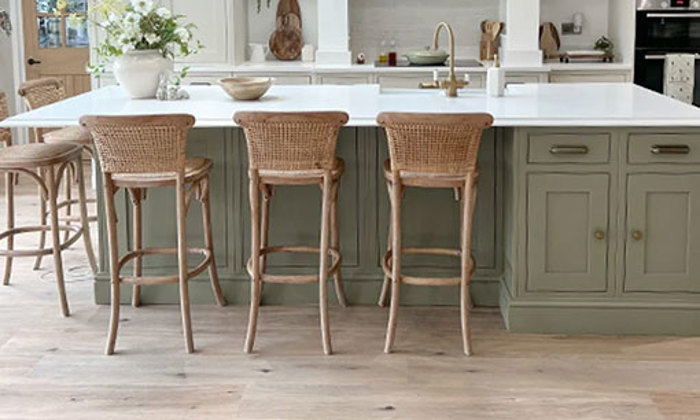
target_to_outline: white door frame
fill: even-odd
[[[14,30],[11,35],[11,42],[13,62],[13,86],[15,95],[25,77],[25,71],[24,34],[22,10],[22,0],[10,0],[9,7],[10,18],[13,23]],[[27,129],[20,129],[16,131],[18,143],[27,143],[29,138]],[[23,100],[15,100],[15,113],[25,112],[26,108]]]

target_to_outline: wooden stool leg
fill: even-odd
[[[72,177],[71,175],[75,176],[77,174],[72,174],[72,170],[71,165],[68,165],[64,173],[65,201],[66,199],[67,204],[65,208],[65,214],[68,219],[72,216],[72,207],[71,203],[72,197],[72,188],[71,181]],[[66,241],[69,239],[71,232],[69,231],[65,231],[63,240]],[[65,222],[66,226],[71,226],[71,221],[67,220]]]
[[[222,307],[227,305],[227,302],[222,292],[218,276],[215,257],[212,230],[209,188],[208,185],[208,179],[201,182],[207,182],[207,185],[204,189],[201,200],[204,236],[206,249],[210,252],[211,258],[208,269],[211,285],[217,304]]]
[[[47,226],[47,206],[46,199],[40,186],[39,188],[39,200],[40,198],[39,209],[40,214],[39,216],[40,226]],[[41,231],[39,234],[39,240],[38,249],[44,249],[46,245],[46,231]],[[41,264],[43,256],[40,255],[36,257],[35,262],[33,269],[38,271],[41,267]],[[44,169],[39,169],[38,174],[41,179],[44,179]]]
[[[332,188],[330,217],[331,231],[331,247],[339,252],[340,250],[337,208],[339,181],[335,181]],[[334,280],[335,290],[340,307],[347,307],[348,305],[343,283],[342,274],[342,270],[340,266],[334,276]]]
[[[320,246],[319,279],[319,301],[320,319],[323,347],[324,353],[328,355],[332,354],[332,350],[328,317],[327,287],[328,279],[328,259],[329,239],[331,196],[332,195],[330,173],[324,175],[322,202],[322,216]]]
[[[388,301],[391,281],[389,276],[384,276],[384,280],[382,285],[381,292],[378,303],[379,307],[386,307]],[[389,194],[390,208],[390,219],[388,231],[387,252],[392,250],[392,229],[391,216],[392,212],[391,205],[392,188],[390,183],[387,183],[387,190]]]
[[[249,197],[251,213],[251,262],[252,266],[251,295],[250,308],[248,326],[244,350],[247,353],[252,352],[255,339],[261,292],[260,255],[260,206],[259,177],[256,171],[251,171],[250,176],[249,193]]]
[[[463,344],[463,348],[465,355],[470,356],[472,352],[470,316],[470,308],[471,302],[469,289],[471,276],[473,271],[469,266],[471,259],[471,232],[472,218],[476,196],[476,189],[473,176],[469,175],[465,183],[465,188],[463,192],[462,204],[461,255],[460,309],[460,317],[462,332]]]
[[[391,193],[391,202],[392,210],[391,214],[392,236],[392,287],[390,312],[387,330],[384,353],[391,353],[395,337],[400,294],[401,270],[401,259],[402,247],[401,243],[402,239],[401,222],[401,188],[398,173],[395,173]]]
[[[78,184],[79,202],[79,208],[82,232],[84,240],[84,245],[91,269],[94,275],[96,275],[98,270],[93,248],[90,231],[90,228],[88,220],[87,201],[85,188],[84,175],[81,161],[79,159],[76,163],[76,175]]]
[[[177,215],[178,249],[179,287],[180,291],[180,301],[182,322],[187,354],[194,352],[194,345],[192,332],[189,293],[189,280],[187,270],[186,224],[186,194],[183,173],[179,173],[176,185]]]
[[[261,233],[260,246],[262,250],[268,247],[269,241],[270,208],[273,190],[273,186],[265,185],[263,189],[261,212]],[[260,255],[260,273],[266,273],[267,265],[267,254]]]
[[[49,195],[49,214],[51,230],[54,267],[61,310],[63,317],[69,316],[69,309],[66,295],[64,278],[63,265],[61,251],[61,237],[59,227],[57,202],[58,188],[53,167],[46,170],[46,182]]]
[[[14,198],[14,181],[15,177],[12,172],[8,172],[5,174],[6,186],[6,217],[7,229],[10,230],[14,228],[15,221]],[[5,260],[5,270],[3,280],[3,285],[9,285],[9,281],[11,276],[13,257],[8,256]],[[7,238],[7,250],[12,251],[14,248],[14,235],[9,235]]]
[[[132,246],[134,251],[142,250],[142,189],[130,189],[129,193],[131,197],[132,204],[133,228]],[[132,306],[136,308],[141,305],[141,286],[135,283],[132,287]],[[133,273],[134,277],[142,277],[142,257],[135,257],[133,265]]]
[[[119,322],[120,302],[120,282],[118,266],[119,259],[118,254],[117,222],[114,198],[115,191],[110,174],[103,174],[103,184],[105,204],[105,210],[107,218],[107,224],[110,272],[111,294],[111,311],[105,355],[112,355],[114,352],[117,336]]]

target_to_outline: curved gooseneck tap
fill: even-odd
[[[457,90],[466,86],[465,82],[457,79],[455,71],[455,38],[453,29],[447,22],[441,21],[435,28],[433,40],[433,48],[438,51],[439,47],[439,36],[443,28],[447,31],[449,40],[449,75],[448,79],[440,80],[434,87],[445,89],[447,97],[458,97]],[[430,84],[422,84],[421,87],[431,87]]]

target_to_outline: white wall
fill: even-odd
[[[0,35],[0,90],[6,93],[9,101],[10,112],[13,113],[15,108],[15,91],[13,79],[13,59],[10,37],[6,37],[3,31]],[[9,11],[9,0],[0,0],[0,8]],[[18,24],[13,21],[14,30],[17,30]]]
[[[553,22],[559,31],[562,44],[562,51],[569,49],[592,49],[594,43],[600,36],[608,34],[609,0],[541,0],[541,22]],[[572,22],[574,13],[579,12],[584,15],[584,20],[583,33],[580,35],[562,35],[561,30],[561,24],[565,22]],[[625,0],[631,3],[635,3],[631,0]],[[616,44],[618,40],[612,39]]]
[[[277,1],[273,0],[269,9],[266,6],[266,0],[262,0],[262,6],[260,14],[257,13],[257,0],[247,0],[248,30],[248,43],[259,43],[267,45],[271,34],[275,31],[275,26]],[[299,5],[302,17],[302,35],[306,44],[312,44],[318,47],[317,0],[298,0]],[[275,60],[271,53],[268,57],[269,60]],[[249,58],[249,52],[246,52],[246,57]]]
[[[431,44],[435,25],[440,21],[447,21],[455,31],[457,48],[456,57],[478,57],[478,48],[480,36],[480,22],[484,20],[500,20],[500,2],[495,0],[349,0],[350,9],[350,46],[354,56],[363,51],[371,62],[376,59],[380,48],[379,44],[384,36],[390,37],[394,36],[398,44],[399,53],[418,48],[422,48]],[[444,49],[447,49],[446,38],[443,38]]]

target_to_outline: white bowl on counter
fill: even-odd
[[[269,89],[273,83],[273,79],[268,77],[234,77],[232,78],[225,78],[220,80],[219,83],[225,92],[231,97],[236,100],[256,100],[262,97]]]

